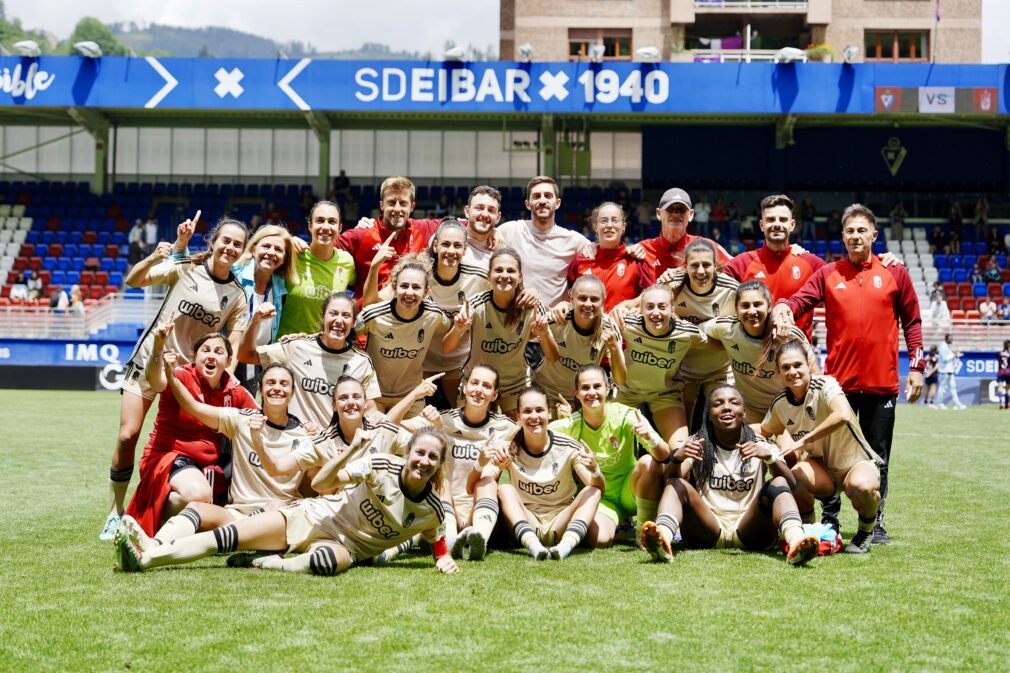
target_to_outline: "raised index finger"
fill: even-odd
[[[194,225],[199,222],[202,212],[202,210],[198,210],[191,221],[195,224]]]
[[[432,382],[441,378],[445,375],[445,372],[441,372],[431,376],[426,379],[428,382]]]

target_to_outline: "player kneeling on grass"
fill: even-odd
[[[201,531],[213,529],[244,517],[292,503],[300,498],[299,487],[302,473],[299,468],[279,475],[264,468],[280,458],[299,453],[309,457],[317,455],[308,432],[299,420],[287,412],[293,391],[293,374],[284,365],[269,365],[260,376],[260,388],[263,398],[263,410],[220,408],[200,402],[173,373],[176,362],[175,354],[169,351],[164,354],[164,376],[182,411],[232,441],[232,473],[227,506],[223,507],[207,502],[191,501],[179,514],[167,520],[150,541],[155,546]],[[145,532],[135,519],[126,514],[121,525],[121,532],[147,544]]]
[[[763,436],[770,437],[787,431],[793,440],[784,442],[783,455],[806,451],[807,456],[791,468],[796,480],[795,497],[805,522],[813,522],[814,498],[830,498],[844,491],[859,515],[858,531],[843,551],[847,553],[868,553],[870,546],[880,500],[880,476],[878,466],[884,462],[870,447],[838,382],[831,376],[811,375],[806,346],[799,342],[785,342],[776,355],[777,371],[787,387],[773,401],[760,429]]]
[[[510,483],[498,485],[498,496],[503,516],[512,527],[515,538],[538,560],[566,558],[586,535],[595,517],[605,486],[605,481],[594,456],[585,444],[548,429],[550,415],[547,395],[538,386],[531,386],[520,393],[517,399],[519,424],[522,431],[514,440],[509,450],[499,450],[481,475],[496,480],[502,471],[508,471]],[[577,491],[576,476],[586,487]]]
[[[444,539],[444,512],[437,493],[443,482],[444,466],[450,443],[442,431],[429,428],[415,432],[410,438],[406,459],[389,454],[360,459],[340,469],[334,467],[339,458],[327,463],[313,479],[313,488],[321,491],[354,485],[335,495],[305,499],[292,506],[263,513],[210,531],[189,536],[164,545],[144,548],[124,534],[117,546],[117,568],[123,571],[134,572],[163,566],[187,563],[219,553],[229,553],[239,550],[274,550],[275,554],[253,559],[252,564],[259,568],[326,575],[343,572],[356,562],[371,558],[390,546],[408,539],[417,533],[433,544],[437,569],[444,573],[456,573],[459,569],[449,554]],[[298,552],[292,559],[282,557],[287,552]]]
[[[579,368],[575,377],[575,396],[581,405],[580,410],[565,418],[551,423],[549,428],[588,445],[593,452],[607,484],[607,488],[587,534],[587,543],[593,547],[606,547],[612,544],[618,527],[625,518],[635,516],[637,530],[646,521],[655,519],[659,500],[663,487],[663,467],[670,459],[669,447],[637,410],[614,401],[608,401],[609,386],[605,372],[598,365],[586,365]],[[636,461],[636,444],[641,445],[647,453]]]
[[[699,433],[691,437],[674,451],[673,464],[680,470],[668,482],[660,502],[658,519],[643,526],[642,543],[655,560],[669,561],[672,557],[670,542],[679,528],[685,545],[691,548],[734,548],[761,550],[772,548],[780,534],[787,545],[787,561],[793,565],[801,565],[817,555],[819,540],[815,535],[805,534],[791,488],[793,476],[776,447],[757,436],[745,422],[745,404],[740,392],[729,384],[720,384],[709,393],[705,424]],[[773,479],[765,481],[769,471]]]

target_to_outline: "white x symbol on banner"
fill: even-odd
[[[227,94],[231,94],[236,99],[244,93],[244,88],[238,83],[244,78],[244,74],[239,68],[235,67],[229,72],[222,67],[217,70],[214,75],[219,83],[215,86],[214,90],[217,95],[222,98]]]
[[[560,72],[555,75],[549,71],[545,71],[538,79],[543,85],[539,92],[542,99],[546,101],[556,97],[559,101],[563,101],[567,97],[569,93],[565,86],[570,79],[564,72]]]

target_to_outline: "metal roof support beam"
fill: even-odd
[[[108,189],[108,158],[109,122],[102,113],[94,109],[77,107],[70,107],[67,111],[70,117],[93,137],[95,142],[95,152],[94,171],[92,181],[92,191],[97,194],[105,194]]]
[[[330,151],[331,125],[326,115],[318,111],[310,110],[305,113],[305,118],[312,129],[317,139],[319,148],[318,154],[317,197],[321,199],[325,198],[329,189],[330,177]]]

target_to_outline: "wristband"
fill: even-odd
[[[778,461],[781,457],[781,453],[777,446],[771,449],[771,455],[763,461],[767,464],[770,465]]]
[[[445,538],[443,537],[435,541],[433,545],[433,552],[436,559],[444,556],[448,554],[447,544],[446,546]]]

